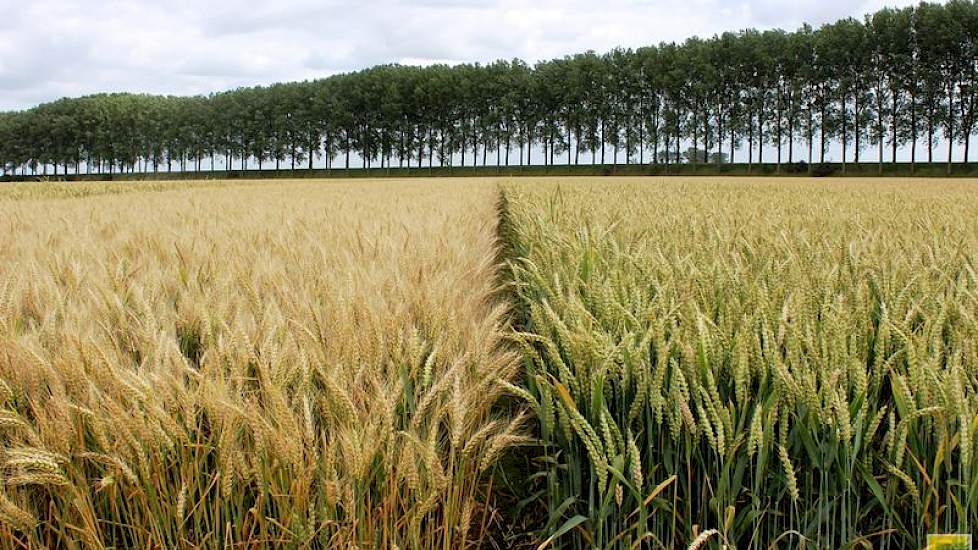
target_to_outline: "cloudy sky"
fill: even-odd
[[[631,47],[750,27],[792,29],[806,21],[816,25],[847,16],[860,16],[886,5],[907,5],[913,0],[609,0],[366,0],[342,2],[333,0],[0,0],[0,110],[18,109],[61,97],[111,91],[191,94],[218,91],[239,86],[312,78],[389,62],[419,64],[435,62],[480,61],[518,57],[531,61],[587,50],[604,51],[619,45]]]

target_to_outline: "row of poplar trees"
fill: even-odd
[[[967,161],[978,99],[978,1],[953,0],[944,4],[926,3],[903,9],[885,9],[859,20],[846,19],[814,29],[806,25],[794,32],[753,30],[599,54],[590,52],[530,65],[518,60],[491,63],[420,67],[388,65],[317,80],[242,89],[200,97],[105,94],[51,102],[25,111],[0,113],[0,166],[4,174],[53,174],[225,169],[349,168],[352,164],[371,168],[535,164],[720,162],[775,163],[841,161],[897,162],[898,156],[920,163]]]

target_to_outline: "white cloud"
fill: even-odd
[[[332,0],[279,0],[273,3],[254,0],[228,0],[213,3],[190,0],[0,0],[0,99],[0,109],[21,108],[60,97],[108,91],[124,91],[181,94],[207,93],[240,86],[312,78],[389,62],[413,63],[479,61],[518,57],[531,61],[589,50],[604,51],[617,46],[631,47],[750,27],[796,28],[803,22],[819,24],[848,16],[861,16],[884,5],[883,0],[798,0],[790,4],[779,0],[688,0],[680,4],[672,0],[421,0],[370,0],[343,2]],[[913,0],[894,0],[904,6]]]

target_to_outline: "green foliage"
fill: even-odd
[[[974,475],[978,412],[978,327],[975,323],[975,193],[968,184],[803,182],[729,181],[590,182],[580,181],[507,185],[507,245],[519,304],[527,399],[538,420],[542,447],[528,507],[542,507],[550,517],[539,538],[548,539],[564,521],[585,518],[554,544],[567,548],[633,548],[643,540],[653,547],[684,548],[716,528],[718,540],[740,548],[765,548],[779,540],[798,548],[923,547],[928,532],[964,532],[978,523],[978,476]]]

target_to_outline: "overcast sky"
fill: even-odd
[[[0,0],[0,110],[17,109],[66,96],[113,91],[183,94],[207,93],[241,86],[320,77],[382,63],[424,64],[434,62],[486,61],[517,57],[531,61],[589,50],[604,51],[617,46],[631,47],[750,27],[794,29],[805,21],[816,25],[848,16],[860,17],[881,7],[912,4],[912,0],[653,0],[367,0],[342,2],[330,0],[154,0]]]

